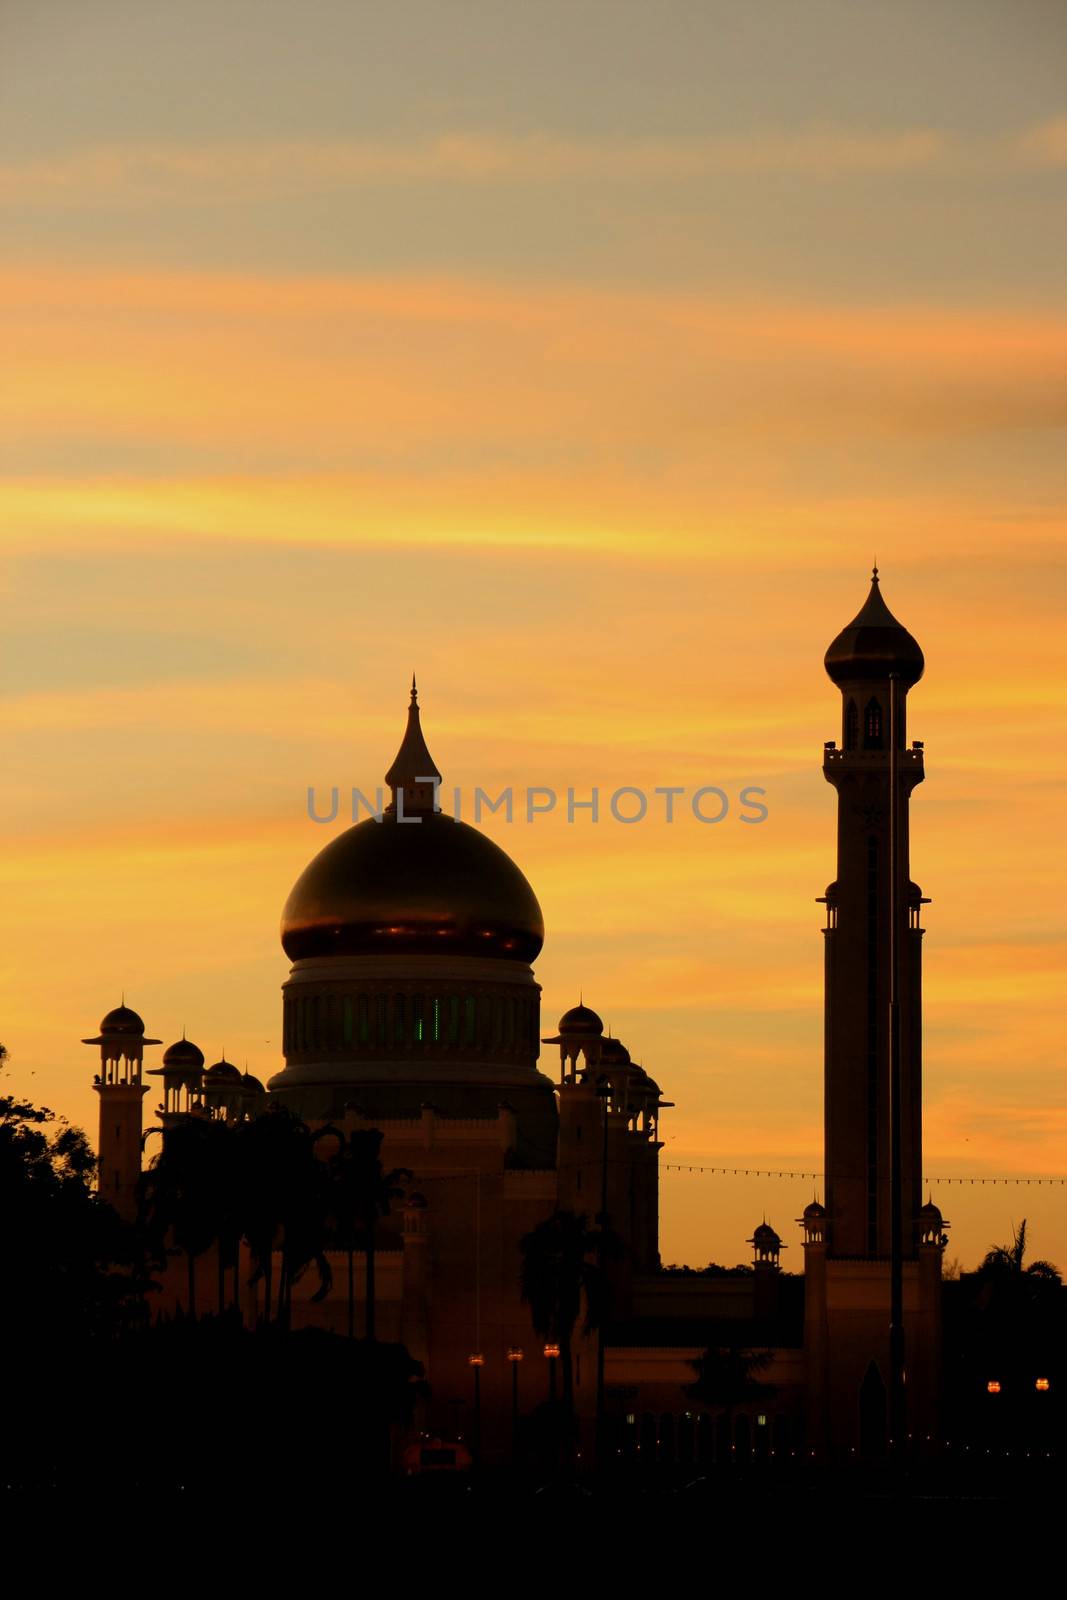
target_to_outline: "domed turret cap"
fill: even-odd
[[[599,1038],[603,1035],[604,1025],[598,1014],[580,1002],[565,1012],[558,1022],[558,1035],[541,1041],[545,1043],[555,1043],[580,1042]]]
[[[100,1024],[98,1036],[82,1040],[87,1044],[101,1044],[117,1038],[126,1038],[138,1041],[145,1045],[158,1044],[161,1040],[144,1038],[145,1026],[140,1015],[130,1008],[126,1007],[124,1002],[105,1014]]]
[[[210,1081],[213,1085],[234,1084],[240,1084],[242,1076],[240,1070],[234,1065],[228,1062],[223,1054],[222,1058],[216,1063],[209,1067],[204,1074],[206,1082]]]
[[[161,1069],[156,1069],[157,1073],[175,1075],[182,1072],[195,1073],[202,1071],[204,1064],[203,1052],[193,1042],[183,1037],[168,1047],[163,1054]]]
[[[837,685],[858,681],[886,680],[894,673],[908,688],[919,680],[924,670],[924,657],[918,642],[890,612],[881,594],[877,566],[872,573],[870,594],[857,616],[838,635],[827,650],[824,664],[828,674]]]
[[[109,1033],[144,1034],[144,1024],[140,1014],[122,1004],[108,1012],[101,1021],[99,1029],[101,1034]]]

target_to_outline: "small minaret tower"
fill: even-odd
[[[755,1228],[753,1236],[747,1241],[753,1249],[754,1313],[758,1321],[767,1322],[773,1317],[777,1307],[777,1290],[781,1272],[780,1255],[784,1245],[774,1228],[765,1219]]]
[[[186,1038],[184,1029],[181,1037],[165,1050],[160,1068],[151,1069],[149,1075],[162,1077],[163,1100],[158,1109],[162,1127],[166,1129],[190,1116],[208,1116],[208,1109],[204,1102],[204,1055],[197,1045]]]
[[[104,1015],[97,1036],[81,1042],[100,1047],[101,1063],[99,1072],[94,1078],[94,1087],[100,1098],[98,1192],[124,1218],[131,1221],[136,1211],[137,1185],[141,1170],[142,1136],[142,1101],[148,1087],[142,1081],[143,1047],[162,1043],[157,1039],[146,1038],[142,1017],[123,1004]]]

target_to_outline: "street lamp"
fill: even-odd
[[[519,1367],[524,1358],[524,1352],[521,1347],[511,1346],[507,1348],[506,1357],[511,1367],[512,1381],[511,1391],[512,1407],[513,1458],[517,1458],[518,1450],[519,1406]]]
[[[485,1363],[484,1355],[480,1353],[471,1353],[468,1358],[468,1364],[473,1369],[474,1385],[474,1419],[472,1444],[473,1448],[472,1452],[476,1463],[480,1464],[481,1450],[481,1385],[480,1378],[481,1370]]]
[[[605,1074],[597,1079],[596,1092],[601,1099],[602,1111],[601,1197],[598,1224],[596,1261],[602,1292],[605,1266],[604,1253],[605,1234],[608,1222],[608,1166],[609,1144],[609,1113],[611,1102],[611,1081]],[[597,1467],[602,1466],[605,1454],[604,1447],[605,1355],[604,1340],[604,1316],[602,1313],[597,1330],[595,1408],[595,1452]]]
[[[1048,1378],[1040,1377],[1035,1380],[1035,1390],[1039,1392],[1048,1392],[1050,1389],[1050,1382]]]
[[[999,1380],[992,1379],[988,1381],[986,1386],[987,1392],[991,1395],[995,1395],[1001,1393],[1001,1384]]]
[[[557,1362],[560,1355],[560,1345],[555,1342],[549,1342],[544,1345],[544,1354],[549,1363],[549,1401],[554,1405],[557,1393]]]

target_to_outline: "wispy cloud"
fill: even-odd
[[[63,454],[73,442],[100,473],[149,445],[199,479],[225,461],[226,476],[266,470],[275,478],[324,474],[408,474],[404,499],[418,499],[420,482],[487,471],[553,480],[602,473],[612,500],[621,476],[639,480],[683,469],[698,484],[718,443],[713,485],[720,499],[732,481],[765,482],[780,450],[819,449],[831,438],[917,442],[1048,429],[1064,420],[1067,320],[1057,315],[873,304],[850,307],[670,291],[595,291],[584,285],[507,284],[489,279],[50,271],[0,273],[0,304],[6,371],[0,406],[9,456],[17,445],[20,474],[31,475],[34,448]],[[120,528],[128,517],[118,485],[95,502]],[[568,531],[541,522],[541,539],[567,543]],[[170,505],[180,519],[186,492],[178,490]],[[284,511],[283,490],[263,534]],[[225,524],[227,491],[218,490],[218,509]],[[300,510],[314,519],[314,494]]]
[[[0,203],[28,207],[214,202],[379,184],[430,182],[471,184],[579,181],[680,181],[725,175],[789,174],[814,178],[949,170],[1059,167],[1067,163],[1067,116],[997,138],[963,137],[939,128],[868,130],[838,126],[806,126],[734,136],[597,140],[538,134],[519,136],[457,131],[417,140],[295,140],[176,145],[160,144],[97,145],[54,156],[0,166]]]
[[[915,170],[947,160],[953,143],[938,131],[860,132],[830,128],[726,138],[589,141],[538,134],[522,137],[457,132],[411,142],[357,141],[306,141],[230,142],[199,146],[136,145],[97,146],[61,156],[0,167],[0,201],[33,206],[92,206],[108,200],[136,203],[181,199],[197,203],[240,195],[285,195],[297,190],[327,190],[359,185],[420,181],[464,183],[685,179],[721,174],[797,173],[818,176]]]

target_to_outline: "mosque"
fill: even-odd
[[[386,776],[392,803],[334,838],[308,865],[284,903],[280,939],[291,966],[283,988],[283,1066],[265,1086],[224,1059],[205,1070],[203,1053],[184,1036],[146,1073],[144,1023],[125,1005],[107,1014],[90,1043],[100,1049],[99,1189],[121,1212],[132,1216],[143,1159],[145,1075],[161,1079],[163,1129],[190,1115],[238,1121],[279,1100],[311,1124],[381,1130],[383,1165],[413,1173],[405,1197],[383,1223],[375,1274],[376,1335],[401,1341],[424,1366],[432,1395],[419,1426],[446,1439],[470,1430],[475,1395],[485,1460],[509,1459],[516,1417],[541,1402],[555,1380],[556,1355],[537,1338],[519,1291],[520,1239],[558,1210],[604,1214],[623,1248],[613,1269],[611,1314],[600,1334],[578,1334],[573,1389],[584,1444],[690,1459],[736,1450],[840,1456],[878,1449],[886,1438],[894,1255],[902,1328],[907,1430],[918,1438],[937,1434],[944,1220],[921,1196],[921,891],[909,875],[909,795],[924,776],[922,743],[905,741],[906,699],[925,667],[919,645],[886,607],[875,568],[866,602],[826,651],[825,669],[841,693],[841,737],[824,745],[823,773],[838,795],[837,875],[825,892],[825,1203],[812,1202],[800,1220],[803,1275],[781,1272],[782,1237],[765,1221],[753,1230],[751,1273],[664,1274],[658,1250],[659,1118],[670,1102],[588,1005],[575,1005],[544,1038],[534,966],[545,936],[536,893],[507,853],[473,827],[436,809],[440,775],[425,743],[414,685],[402,743]],[[685,1394],[703,1351],[768,1352],[759,1394],[710,1413]],[[343,1329],[346,1310],[338,1293],[317,1304],[297,1285],[293,1321]],[[558,1073],[538,1069],[541,1044],[558,1054]]]

